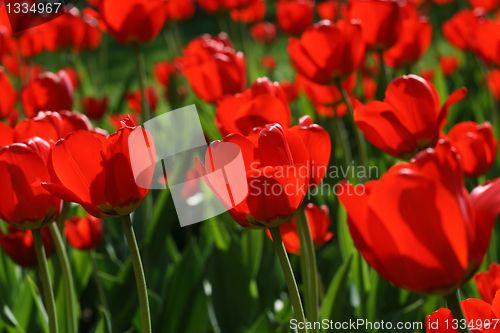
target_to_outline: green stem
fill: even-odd
[[[339,142],[342,148],[343,157],[344,163],[344,167],[347,168],[350,164],[352,160],[352,155],[348,139],[347,131],[346,131],[343,119],[336,116],[334,116],[334,122],[335,132],[337,135],[337,139]]]
[[[49,225],[49,226],[59,257],[62,270],[65,292],[66,304],[67,308],[68,328],[68,333],[74,333],[78,332],[77,315],[76,308],[75,310],[76,299],[74,291],[74,284],[70,265],[64,242],[62,236],[56,223],[54,222]]]
[[[35,248],[39,266],[39,270],[42,282],[45,305],[48,317],[49,331],[51,333],[56,333],[58,332],[56,311],[55,302],[49,271],[48,266],[46,255],[43,243],[40,229],[32,230]]]
[[[89,253],[90,260],[92,267],[94,277],[97,287],[101,305],[102,305],[107,312],[109,312],[109,308],[108,305],[105,291],[103,283],[99,273],[99,271],[96,260],[95,259],[95,251],[91,250]]]
[[[71,203],[67,201],[63,201],[63,205],[62,208],[60,216],[59,214],[58,223],[59,233],[62,235],[64,233],[64,229],[65,221],[68,217],[68,211],[69,213]]]
[[[380,66],[379,79],[377,83],[377,86],[376,95],[375,99],[381,101],[384,99],[385,94],[389,81],[387,70],[386,66],[383,60],[383,56],[382,52],[379,52],[380,60]]]
[[[312,305],[311,299],[309,296],[311,292],[310,286],[311,286],[310,282],[311,276],[309,269],[309,262],[308,247],[304,245],[306,242],[302,224],[297,223],[297,230],[299,238],[300,244],[300,256],[299,254],[300,261],[300,265],[302,277],[302,284],[303,290],[305,294],[304,301],[305,312],[307,320],[311,320],[311,314],[313,310],[311,309]],[[295,215],[298,216],[298,210]]]
[[[142,333],[151,333],[151,322],[149,305],[148,296],[145,277],[139,250],[133,229],[131,220],[129,214],[121,217],[123,227],[128,244],[131,256],[131,258],[134,270],[137,287],[141,312],[142,328]]]
[[[151,119],[151,114],[148,102],[146,98],[146,86],[145,88],[146,80],[146,74],[144,65],[144,61],[139,44],[134,44],[133,46],[136,64],[136,68],[138,77],[141,94],[142,102],[142,121],[145,122]]]
[[[337,86],[342,95],[344,103],[345,103],[349,111],[352,124],[355,134],[358,147],[360,160],[361,164],[364,169],[362,183],[364,183],[367,181],[368,165],[368,158],[367,154],[366,143],[363,136],[361,132],[357,126],[354,120],[354,110],[348,95],[346,91],[342,85],[340,81],[337,81]]]
[[[308,252],[301,252],[301,255],[308,255],[308,267],[307,269],[309,273],[309,295],[308,295],[310,306],[310,311],[307,315],[308,320],[313,323],[319,322],[319,297],[318,280],[317,267],[314,243],[311,234],[309,225],[304,207],[299,207],[295,214],[297,225],[304,237],[300,238],[301,244],[301,251],[306,248]],[[312,332],[318,332],[318,329],[313,329]]]
[[[269,229],[270,230],[275,248],[283,271],[290,295],[291,300],[296,320],[306,325],[306,321],[296,282],[281,236],[279,227],[274,227]],[[304,333],[308,332],[304,329],[300,329],[297,331]]]
[[[462,309],[460,305],[460,301],[459,292],[457,288],[457,291],[448,295],[445,297],[447,304],[448,307],[451,311],[454,319],[458,321],[458,326],[457,331],[460,333],[469,333],[468,327],[464,328],[462,327],[463,323],[467,324]]]

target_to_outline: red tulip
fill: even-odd
[[[45,41],[45,47],[48,51],[53,52],[60,50],[68,49],[76,52],[80,50],[87,33],[88,23],[82,18],[78,9],[74,8],[55,20],[50,21],[44,24],[44,32],[43,36]]]
[[[0,59],[1,59],[3,55],[7,50],[7,46],[10,41],[11,36],[10,31],[10,30],[8,27],[1,24],[0,25]]]
[[[332,84],[334,80],[340,79],[348,76],[356,70],[360,65],[364,57],[365,46],[362,39],[361,29],[359,25],[344,21],[340,21],[335,24],[327,20],[323,20],[307,29],[302,35],[300,39],[290,38],[288,44],[288,50],[293,64],[297,71],[309,79],[319,84]]]
[[[138,88],[137,90],[125,94],[126,101],[128,106],[134,111],[138,113],[142,113],[142,97],[141,92]],[[146,97],[150,109],[153,113],[156,109],[158,104],[159,98],[157,91],[154,87],[148,87],[145,92],[146,92]]]
[[[500,40],[500,18],[498,18],[494,21],[489,19],[477,25],[474,32],[472,40],[472,47],[474,52],[488,64],[493,63],[500,64],[500,54],[499,50]]]
[[[190,19],[194,16],[196,8],[195,5],[194,0],[170,0],[167,2],[168,10],[168,18],[172,20],[181,21]]]
[[[328,231],[331,224],[331,220],[328,207],[324,204],[321,208],[311,203],[305,207],[305,211],[311,234],[312,240],[316,247],[320,247],[330,240],[333,236],[333,233]],[[285,247],[287,252],[300,255],[300,244],[295,217],[292,217],[291,221],[280,225],[280,230]],[[271,240],[273,240],[269,229],[265,231]]]
[[[500,101],[500,70],[498,69],[493,69],[495,70],[490,70],[487,75],[487,83],[491,93],[492,93],[493,97],[498,101]]]
[[[377,88],[377,84],[375,80],[374,80],[368,75],[363,74],[362,76],[362,80],[363,96],[365,100],[371,100],[375,98]]]
[[[275,57],[271,55],[266,55],[262,57],[259,62],[262,67],[269,71],[273,71],[275,68],[277,64],[277,61]]]
[[[202,9],[206,12],[209,13],[213,13],[218,12],[226,8],[224,6],[223,0],[197,0],[197,2]]]
[[[41,33],[39,29],[35,28],[31,28],[23,32],[19,40],[19,47],[21,55],[25,58],[30,58],[40,54],[44,50],[45,44],[44,42],[47,35],[43,33]]]
[[[56,142],[60,139],[65,137],[70,133],[79,130],[92,131],[92,126],[88,118],[84,115],[75,111],[72,112],[68,111],[52,112],[48,111],[46,112],[39,112],[36,117],[29,119],[24,119],[17,123],[14,128],[14,138],[15,142],[20,142],[37,136],[49,142],[51,141]]]
[[[257,229],[269,228],[278,226],[285,222],[295,211],[300,205],[307,191],[309,176],[306,172],[299,172],[309,164],[309,155],[306,147],[298,135],[289,130],[283,129],[279,124],[270,124],[247,137],[240,134],[230,134],[221,142],[229,142],[239,146],[244,160],[249,190],[246,199],[236,205],[232,205],[229,213],[237,223],[246,228]],[[210,146],[205,157],[205,166],[196,158],[196,167],[206,183],[214,188],[205,174],[212,171],[212,155],[217,155],[219,141],[215,141]]]
[[[499,7],[500,1],[498,0],[469,0],[470,5],[474,8],[481,8],[487,11],[493,11]]]
[[[288,103],[291,103],[297,99],[298,95],[298,88],[296,83],[285,80],[284,80],[280,82],[280,84],[285,94]]]
[[[12,112],[16,101],[16,92],[9,78],[5,72],[4,68],[0,65],[0,91],[2,92],[2,96],[0,99],[0,119],[5,117]]]
[[[341,16],[341,14],[340,16],[342,4],[340,1],[336,0],[328,0],[317,4],[316,8],[318,15],[319,16],[321,20],[329,20],[333,22],[337,20],[337,18]]]
[[[2,122],[0,122],[0,148],[11,144],[14,143],[14,129],[8,125]]]
[[[249,31],[250,34],[257,42],[262,43],[272,43],[276,38],[277,33],[276,32],[276,25],[272,23],[263,21],[258,23],[257,23],[252,26]]]
[[[70,79],[74,90],[79,88],[79,80],[77,72],[73,68],[69,67],[65,67],[56,73],[59,75],[61,72],[65,72],[68,76]]]
[[[432,82],[434,79],[434,70],[432,69],[424,69],[420,71],[420,76],[426,80],[427,81]]]
[[[398,41],[402,28],[402,24],[403,16],[398,2],[394,0],[352,0],[349,2],[348,17],[351,20],[360,20],[364,40],[368,49],[376,51],[386,50],[392,47]]]
[[[129,0],[125,1],[119,0],[102,0],[99,5],[100,18],[104,23],[109,34],[121,44],[141,44],[154,40],[161,30],[168,16],[168,2],[160,0]]]
[[[18,143],[0,148],[0,182],[2,186],[0,193],[0,218],[10,224],[24,230],[30,230],[37,229],[54,221],[60,213],[61,205],[61,200],[47,192],[36,180],[50,181],[52,179],[47,167],[47,161],[51,147],[44,139],[34,138],[24,143]]]
[[[303,91],[314,105],[317,113],[323,116],[331,117],[335,116],[342,117],[346,115],[348,110],[342,100],[342,96],[336,85],[324,85],[316,84],[300,74],[298,74],[296,80],[298,88]],[[354,72],[353,74],[341,83],[348,93],[352,93],[356,84],[356,76]]]
[[[99,120],[101,119],[108,108],[108,96],[100,99],[92,97],[84,97],[81,102],[83,111],[90,119]]]
[[[441,56],[439,59],[440,66],[441,70],[445,76],[451,76],[456,70],[458,66],[458,58],[455,56]]]
[[[12,259],[15,262],[19,265],[26,268],[33,268],[38,266],[38,262],[32,234],[31,230],[21,230],[9,225],[8,234],[4,234],[0,229],[0,246]],[[44,246],[47,258],[50,257],[53,251],[53,242],[51,234],[48,228],[46,227],[41,228],[42,242]]]
[[[308,27],[313,23],[314,11],[314,0],[278,0],[276,6],[276,18],[281,29],[286,33],[292,35],[299,35]]]
[[[500,288],[500,265],[497,263],[492,263],[489,267],[488,271],[478,273],[474,275],[474,280],[478,289],[482,299],[487,303],[492,304],[496,293]]]
[[[266,5],[264,0],[253,0],[247,7],[236,9],[230,10],[230,15],[233,21],[237,23],[239,22],[248,23],[252,23],[261,20],[265,17],[266,11]]]
[[[134,124],[140,123],[139,115],[135,114],[114,114],[109,116],[109,123],[117,130],[123,127],[130,126],[130,127],[137,126]]]
[[[235,94],[240,92],[244,89],[246,81],[246,71],[245,58],[243,53],[235,51],[230,40],[224,32],[216,36],[204,35],[193,40],[183,49],[183,57],[178,60],[181,70],[188,80],[192,88],[199,97],[208,102],[214,102],[227,94]]]
[[[383,55],[385,64],[393,68],[401,68],[413,64],[425,54],[432,40],[432,26],[429,22],[428,17],[422,16],[405,19],[402,24],[402,31],[395,45],[386,51]]]
[[[75,248],[81,250],[89,250],[96,249],[99,245],[103,236],[103,220],[89,215],[81,218],[77,216],[71,218],[65,221],[64,231],[69,243]]]
[[[395,157],[406,158],[412,157],[418,151],[435,145],[438,141],[440,132],[445,124],[449,107],[464,98],[467,92],[465,88],[460,89],[449,96],[442,108],[440,108],[440,101],[435,87],[429,82],[415,75],[409,75],[396,78],[389,85],[386,91],[384,101],[372,101],[364,106],[359,103],[355,106],[354,118],[357,125],[368,141],[388,154]]]
[[[42,73],[26,84],[21,91],[21,100],[23,104],[25,115],[30,118],[35,116],[40,111],[50,111],[71,110],[73,103],[73,86],[67,72],[61,71],[56,74],[48,72]]]
[[[331,151],[331,142],[330,135],[321,126],[314,124],[310,116],[304,116],[299,119],[299,125],[291,127],[290,130],[299,135],[306,146],[308,150],[310,159],[310,167],[309,172],[310,178],[309,182],[310,186],[316,186],[320,184],[326,173],[329,163]]]
[[[264,77],[256,80],[249,89],[240,94],[232,95],[227,95],[218,102],[215,117],[215,122],[221,134],[225,136],[231,133],[239,133],[244,135],[248,135],[254,127],[261,127],[271,123],[278,123],[285,128],[291,127],[291,114],[285,94],[278,82],[271,82],[268,78]]]
[[[457,13],[449,20],[444,23],[442,27],[443,34],[450,43],[461,50],[469,49],[473,43],[474,32],[485,12],[478,10],[473,10],[467,9]]]
[[[448,141],[441,139],[435,149],[428,149],[419,153],[410,163],[401,163],[394,166],[379,180],[368,182],[360,189],[344,183],[338,195],[347,212],[350,232],[356,246],[370,266],[386,279],[398,287],[419,293],[445,295],[452,293],[469,279],[479,267],[487,250],[496,217],[500,210],[500,184],[498,180],[492,183],[475,188],[469,196],[464,186],[460,157],[455,152]]]
[[[499,305],[500,295],[496,295],[494,301],[490,304],[478,299],[471,298],[460,302],[460,306],[462,309],[466,322],[455,320],[450,309],[445,308],[441,308],[426,317],[426,333],[453,333],[458,332],[457,329],[459,326],[467,329],[471,332],[498,332],[500,328],[498,325],[500,317],[500,310]]]
[[[493,165],[496,156],[498,143],[494,136],[493,129],[489,121],[481,125],[471,121],[456,124],[450,131],[448,135],[452,145],[458,152],[461,155],[465,176],[470,177],[477,177],[490,169]]]
[[[168,87],[170,78],[170,76],[177,72],[177,68],[173,62],[163,61],[158,63],[157,63],[154,68],[154,73],[156,78],[161,85],[165,87]]]
[[[107,138],[87,131],[80,131],[74,132],[58,142],[53,149],[50,158],[50,162],[57,179],[51,183],[43,183],[43,187],[53,194],[64,200],[81,204],[86,211],[97,218],[108,218],[127,215],[137,209],[148,193],[150,189],[144,189],[136,185],[131,165],[128,138],[135,127],[123,127]],[[144,131],[148,136],[148,140],[151,145],[153,140],[150,134]],[[152,178],[153,173],[145,175]],[[149,155],[144,157],[149,159]]]

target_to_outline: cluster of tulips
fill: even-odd
[[[94,0],[83,1],[57,18],[16,15],[0,0],[0,220],[0,332],[108,332],[112,331],[173,332],[291,332],[290,319],[297,319],[299,332],[320,332],[322,319],[364,318],[374,320],[404,318],[422,323],[420,332],[500,332],[500,270],[495,222],[500,210],[500,162],[497,152],[500,121],[500,0],[350,0]],[[146,179],[165,183],[166,191],[151,191],[136,184],[129,146],[131,133],[153,117],[195,103],[209,148],[206,159],[192,159],[182,197],[203,197],[201,182],[215,189],[207,175],[215,169],[209,160],[223,142],[236,145],[241,152],[249,191],[242,202],[229,204],[228,213],[189,227],[179,228],[166,179]],[[8,287],[14,277],[21,286],[29,285],[32,293],[11,294]],[[331,177],[330,167],[356,170]],[[142,128],[149,145],[162,145]],[[29,315],[20,315],[29,303]],[[318,193],[327,184],[330,191]]]

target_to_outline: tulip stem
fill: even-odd
[[[136,67],[139,83],[142,101],[142,121],[145,122],[151,119],[151,115],[148,102],[146,98],[146,92],[145,88],[146,82],[146,74],[144,64],[144,59],[139,44],[134,44],[133,46],[135,57],[136,63]]]
[[[305,316],[295,278],[282,239],[279,226],[270,229],[276,251],[283,271],[290,295],[291,300],[295,316],[298,322],[306,324]],[[298,332],[306,333],[306,329],[299,329]]]
[[[137,287],[141,312],[142,328],[142,333],[151,333],[151,322],[149,304],[145,277],[141,259],[130,216],[131,215],[120,216],[129,248],[132,262],[134,270]]]
[[[97,264],[95,257],[95,251],[91,250],[89,253],[90,260],[92,267],[95,282],[97,287],[101,305],[102,305],[107,312],[109,312],[109,309],[106,297],[106,295],[104,287]]]
[[[451,311],[454,319],[457,320],[457,331],[460,333],[469,333],[469,331],[467,327],[467,322],[464,316],[460,303],[459,291],[457,288],[456,292],[450,294],[445,297],[447,304],[448,307]],[[464,328],[462,323],[466,323],[466,327]]]
[[[304,207],[299,207],[295,214],[299,235],[301,247],[301,256],[307,256],[308,286],[306,289],[307,293],[306,296],[309,300],[309,308],[307,314],[308,321],[313,323],[315,322],[319,322],[318,311],[319,302],[318,279],[316,258],[315,249],[306,213]],[[319,332],[316,328],[311,332]]]
[[[344,119],[334,116],[334,123],[336,138],[340,144],[342,148],[343,159],[344,161],[344,166],[347,171],[352,159],[352,155],[350,147],[348,140],[348,137],[343,120]]]
[[[77,319],[77,313],[75,307],[76,302],[74,290],[74,284],[72,275],[71,268],[66,250],[62,236],[56,223],[54,222],[49,225],[49,226],[59,257],[62,270],[67,310],[68,326],[68,333],[74,333],[78,332]]]
[[[32,230],[35,248],[39,266],[39,270],[42,282],[45,305],[48,317],[49,331],[51,333],[58,333],[56,312],[55,301],[53,293],[52,285],[49,272],[46,254],[42,240],[41,229]]]
[[[354,120],[354,109],[352,104],[346,91],[342,85],[341,81],[337,81],[337,86],[342,95],[344,103],[345,103],[349,111],[352,123],[355,133],[357,143],[358,147],[358,151],[361,164],[364,169],[363,175],[363,179],[359,181],[363,183],[367,182],[368,165],[368,159],[367,154],[366,143],[363,136],[361,132],[357,126]]]

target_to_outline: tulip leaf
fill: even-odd
[[[37,320],[41,325],[43,332],[47,333],[49,332],[48,323],[48,317],[46,312],[44,306],[43,302],[40,296],[39,290],[36,284],[30,276],[28,275],[26,278],[32,294],[34,300],[38,310],[39,314],[37,317]]]
[[[345,294],[348,287],[350,267],[355,253],[351,253],[347,260],[343,263],[334,276],[332,281],[329,286],[322,304],[321,309],[320,318],[325,319],[334,320],[340,316],[342,312],[342,307],[346,299]]]
[[[355,248],[354,243],[350,234],[350,233],[347,221],[347,212],[343,206],[339,201],[338,208],[338,212],[337,219],[338,229],[337,231],[340,249],[341,255],[344,262],[349,258],[352,252]]]
[[[263,249],[264,233],[262,230],[257,230],[245,229],[241,238],[241,243],[243,260],[243,264],[246,266],[248,274],[253,278],[255,278],[259,270],[262,256]]]

